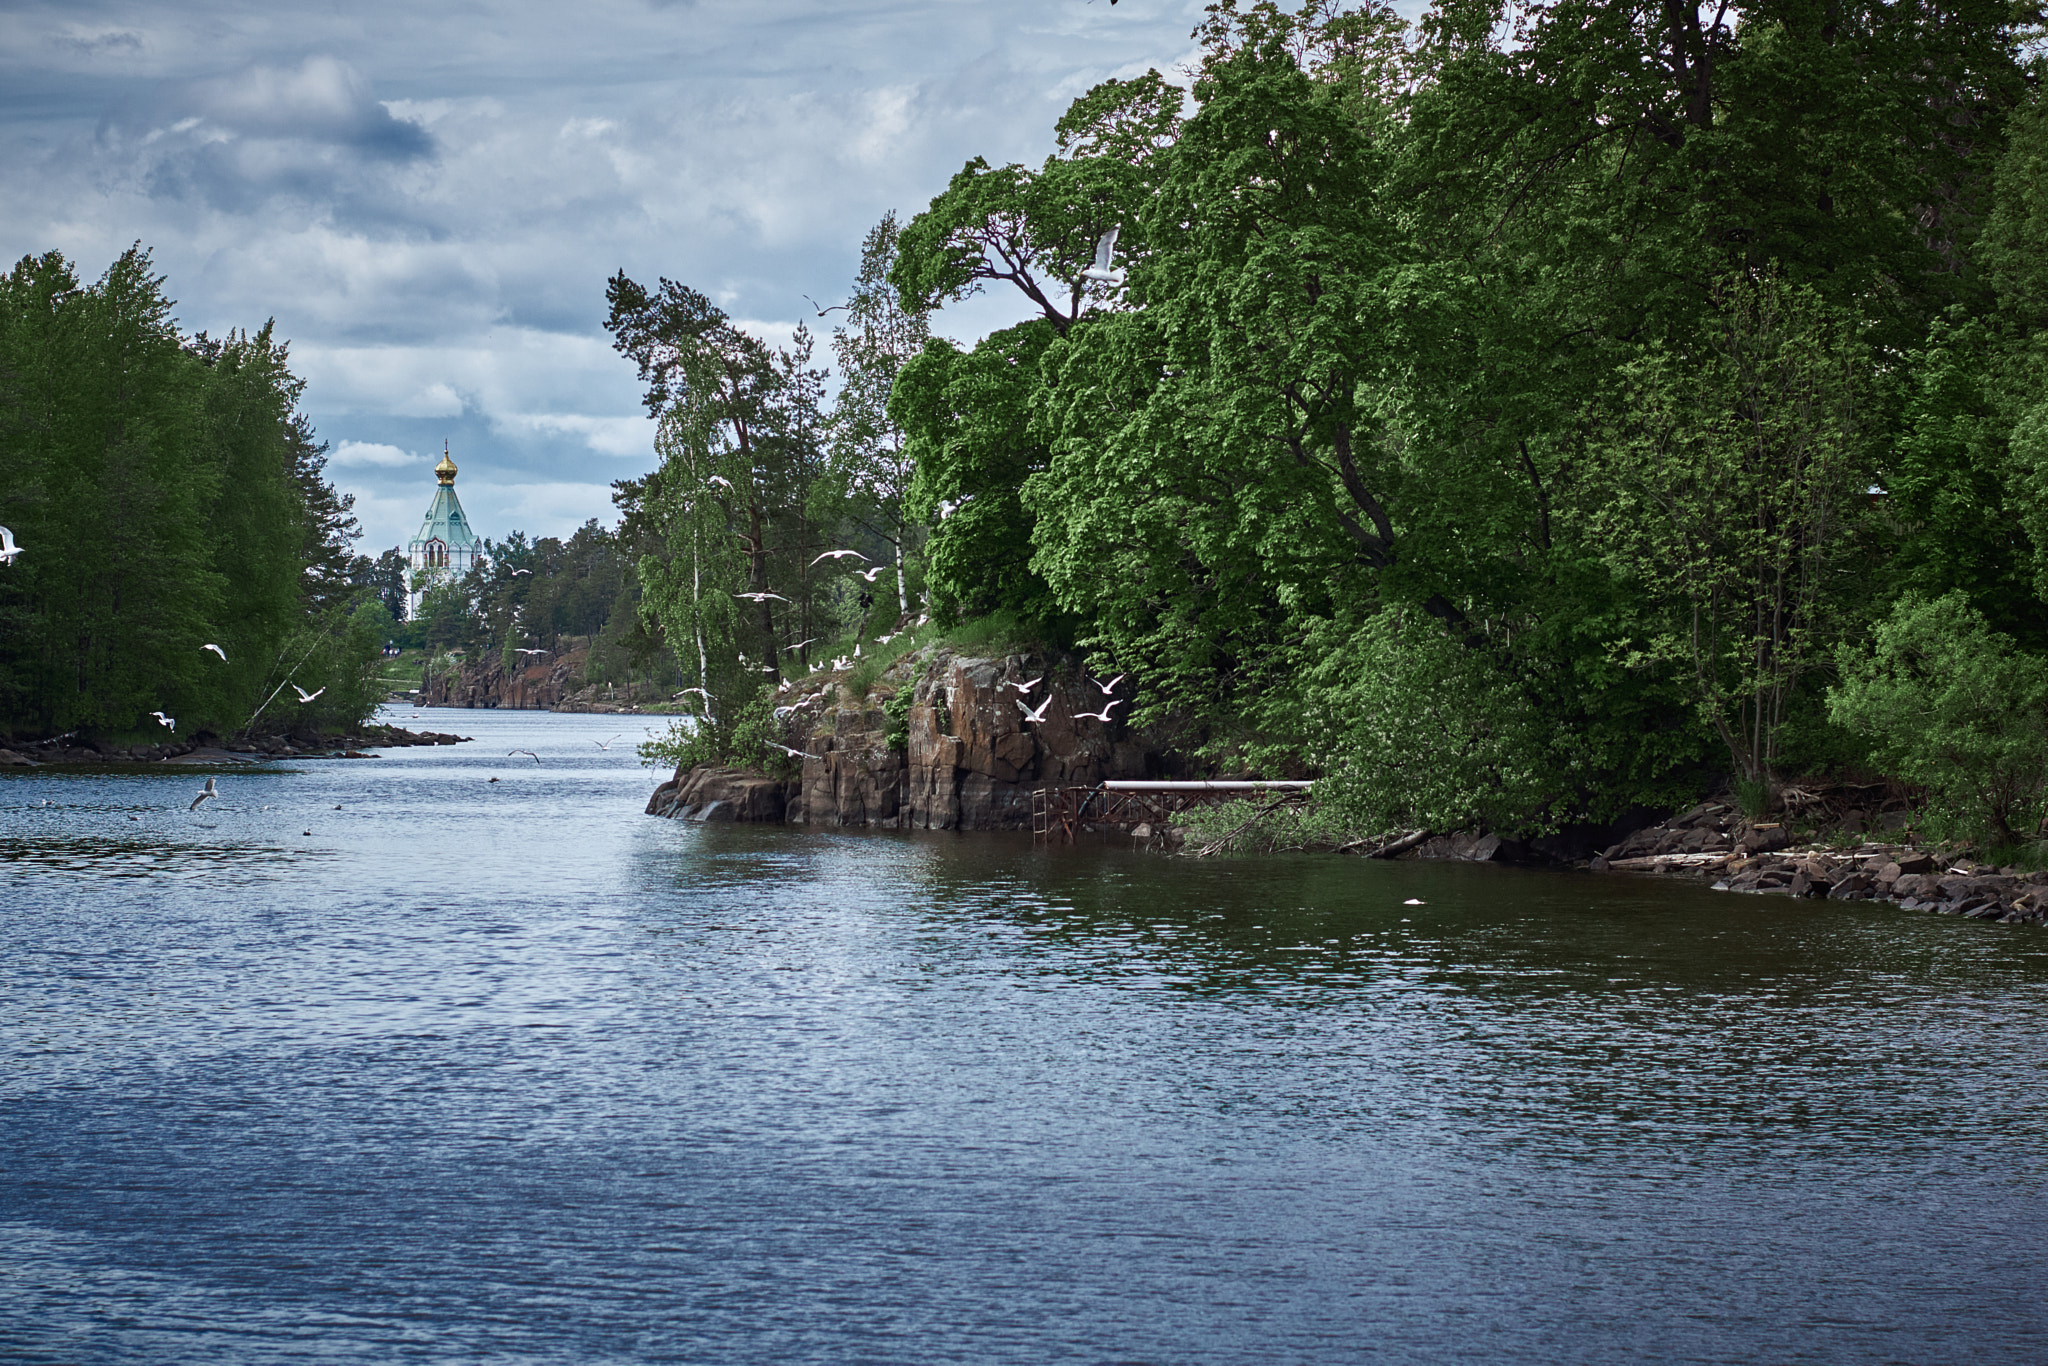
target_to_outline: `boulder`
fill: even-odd
[[[782,782],[744,769],[704,765],[680,774],[658,788],[647,809],[649,814],[706,822],[780,823],[783,819],[787,803]]]

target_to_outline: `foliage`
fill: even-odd
[[[268,326],[219,338],[181,335],[147,251],[125,251],[96,283],[83,284],[59,253],[23,258],[0,282],[0,508],[24,552],[0,573],[0,725],[14,733],[159,734],[153,710],[177,717],[179,734],[244,729],[268,706],[272,722],[354,724],[365,716],[360,643],[350,644],[360,562],[348,553],[356,530],[349,503],[324,478],[324,449],[296,407],[303,383],[290,372],[288,349]],[[327,694],[309,713],[286,684]]]
[[[1874,755],[1887,771],[1929,789],[1929,813],[1953,832],[2011,846],[2023,832],[2033,834],[2048,811],[2048,659],[2020,650],[2009,637],[1992,630],[1960,590],[1933,600],[1909,593],[1873,631],[1869,649],[1843,648],[1840,683],[1829,691],[1829,707],[1837,722],[1870,738]]]
[[[1358,830],[1349,814],[1315,799],[1274,804],[1268,798],[1240,799],[1190,808],[1172,818],[1175,828],[1184,832],[1188,848],[1201,848],[1230,837],[1227,847],[1219,852],[1254,854],[1322,849],[1338,849],[1381,832]]]

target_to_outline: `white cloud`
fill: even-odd
[[[570,435],[579,438],[589,450],[600,455],[640,458],[651,464],[657,423],[645,416],[617,417],[545,413],[541,414],[510,414],[494,419],[494,426],[550,436]]]
[[[346,467],[365,466],[391,468],[429,468],[434,462],[432,458],[421,456],[390,444],[344,440],[338,443],[328,457],[329,467]]]

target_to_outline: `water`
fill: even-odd
[[[1104,848],[1044,852],[1016,839],[687,826],[638,815],[654,780],[629,754],[645,720],[440,710],[422,724],[478,743],[221,775],[222,804],[188,815],[191,773],[7,773],[0,784],[0,1356],[11,1362],[788,1362],[1925,1361],[2042,1359],[2048,939],[2041,931],[1619,879],[1322,858],[1192,863]]]

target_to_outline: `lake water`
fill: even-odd
[[[1012,837],[843,833],[670,823],[639,814],[656,778],[631,757],[646,719],[435,710],[413,725],[477,736],[475,744],[220,774],[221,802],[188,814],[193,773],[5,772],[0,795],[0,1357],[10,1362],[805,1362],[2006,1361],[2047,1359],[2048,933],[1860,906],[1733,896],[1643,880],[1319,857],[1199,862],[1102,847],[1044,850]]]

